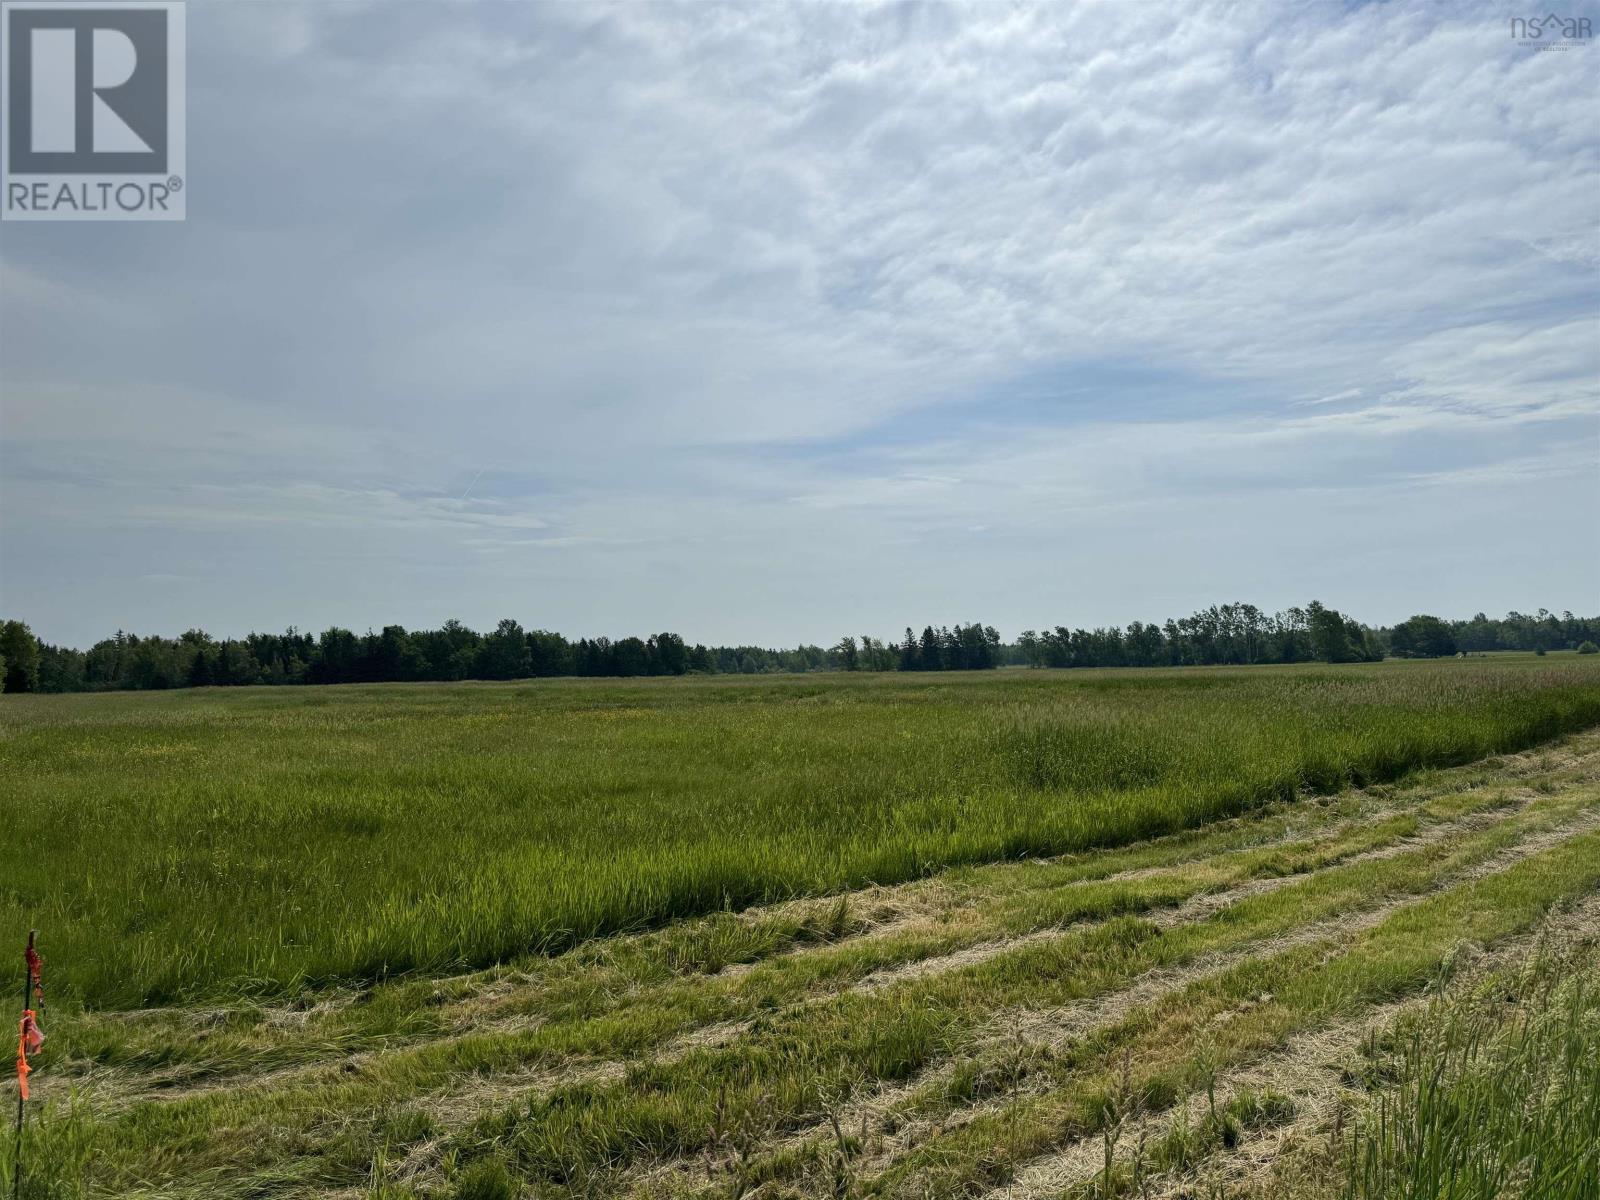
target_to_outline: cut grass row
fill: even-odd
[[[901,1184],[913,1184],[919,1195],[963,1195],[1009,1183],[1018,1165],[1075,1139],[1096,1136],[1115,1112],[1115,1097],[1131,1083],[1146,1108],[1158,1110],[1203,1087],[1211,1070],[1267,1052],[1294,1033],[1418,991],[1446,970],[1455,947],[1465,940],[1484,946],[1532,928],[1557,903],[1571,902],[1600,888],[1600,833],[1576,838],[1498,873],[1408,905],[1349,943],[1302,946],[1247,962],[1166,997],[1091,1038],[1079,1054],[1063,1060],[1056,1089],[978,1118],[946,1137],[932,1140],[864,1186],[874,1192],[896,1191]]]
[[[1282,891],[1245,900],[1210,919],[1135,943],[1116,958],[1101,947],[1087,947],[1089,962],[1074,954],[1057,966],[1067,978],[1059,983],[1046,979],[1031,987],[1023,974],[1013,995],[998,994],[999,1004],[1067,1005],[1093,998],[1146,971],[1204,962],[1206,957],[1236,947],[1270,947],[1270,940],[1317,926],[1333,917],[1354,929],[1360,928],[1359,916],[1372,905],[1385,905],[1425,892],[1516,836],[1511,830],[1500,829],[1438,854],[1422,851],[1390,860],[1333,870]],[[991,1047],[966,1045],[960,1049],[971,1065],[950,1078],[938,1078],[906,1100],[898,1111],[924,1119],[948,1117],[979,1098],[970,1088],[970,1081],[1003,1079],[1008,1090],[1038,1091],[1085,1063],[1107,1058],[1121,1047],[1097,1034],[1083,1040],[1071,1040],[1058,1052],[1006,1063],[1012,1052],[1000,1038]],[[1305,952],[1336,947],[1344,935],[1323,927]],[[1247,973],[1256,969],[1253,957],[1228,969]],[[938,1148],[928,1151],[930,1162],[944,1152]],[[914,1173],[927,1163],[912,1159]],[[1086,1101],[1092,1108],[1098,1101],[1090,1094]],[[981,978],[973,982],[985,987],[991,981]],[[1085,1091],[1075,1082],[1081,1100]],[[1036,974],[1048,977],[1048,967]]]
[[[0,698],[0,804],[8,825],[0,850],[0,926],[48,930],[57,995],[100,1008],[290,994],[303,986],[481,966],[721,909],[913,879],[944,867],[1125,845],[1318,792],[1508,751],[1600,722],[1600,666],[1578,659],[1160,672],[1007,673],[990,677],[824,678],[263,690]]]

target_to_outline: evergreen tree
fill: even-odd
[[[920,659],[917,640],[910,626],[905,629],[904,638],[900,647],[899,671],[912,671],[920,669]]]

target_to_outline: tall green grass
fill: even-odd
[[[0,704],[0,931],[41,928],[56,992],[111,1008],[205,993],[278,993],[302,983],[485,963],[698,912],[917,876],[946,865],[1126,844],[1287,798],[1520,748],[1600,721],[1600,666],[1581,659],[1303,668],[736,679],[217,690],[94,696],[6,696]]]
[[[1497,976],[1467,996],[1439,1001],[1399,1031],[1391,1046],[1371,1050],[1380,1076],[1390,1083],[1369,1118],[1357,1126],[1346,1156],[1345,1200],[1593,1200],[1600,1195],[1600,988],[1593,977],[1597,945],[1591,941],[1540,953],[1518,971]]]

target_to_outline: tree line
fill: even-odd
[[[1385,656],[1381,633],[1313,600],[1312,604],[1269,615],[1254,605],[1239,603],[1216,606],[1161,625],[1134,622],[1125,628],[1069,629],[1063,626],[1041,632],[1025,631],[1017,639],[1024,663],[1031,666],[1074,667],[1219,665],[1268,663],[1377,661]]]
[[[503,619],[492,632],[480,633],[452,619],[438,629],[409,631],[395,624],[361,634],[335,626],[315,636],[298,630],[221,640],[195,629],[174,638],[118,633],[83,650],[42,643],[21,620],[0,621],[0,677],[7,692],[63,692],[222,686],[518,679],[563,676],[616,677],[857,671],[983,670],[1006,666],[1073,668],[1375,661],[1385,657],[1433,657],[1504,650],[1599,652],[1600,618],[1511,613],[1494,620],[1481,613],[1464,622],[1419,615],[1389,628],[1367,626],[1316,601],[1272,614],[1242,603],[1214,606],[1181,619],[1088,630],[1063,626],[1024,631],[1009,645],[992,625],[925,626],[919,635],[909,626],[898,643],[867,635],[848,635],[829,648],[804,643],[792,649],[691,644],[672,631],[641,637],[577,639]]]

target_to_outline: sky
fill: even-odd
[[[1422,612],[1600,611],[1600,47],[1547,52],[1517,43],[1504,5],[1132,3],[1074,5],[354,3],[188,5],[188,219],[181,223],[7,223],[0,227],[0,608],[52,642],[83,646],[111,633],[435,626],[453,616],[482,629],[504,616],[576,637],[678,631],[693,641],[782,645],[977,619],[1003,631],[1162,619],[1238,598],[1271,610],[1317,599],[1375,624]]]

